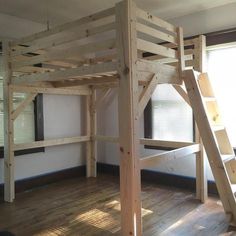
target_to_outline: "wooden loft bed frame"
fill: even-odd
[[[206,195],[206,182],[203,152],[199,135],[196,136],[196,143],[184,142],[163,141],[140,138],[138,134],[139,126],[139,119],[153,92],[158,84],[167,83],[172,85],[188,103],[187,93],[183,88],[182,72],[188,67],[202,72],[205,44],[203,36],[184,41],[182,27],[176,27],[165,21],[138,8],[132,0],[124,0],[114,7],[40,33],[29,36],[13,42],[3,42],[4,68],[4,104],[5,118],[4,127],[5,140],[4,138],[5,201],[11,202],[15,199],[14,180],[14,151],[39,147],[44,147],[74,143],[86,143],[87,169],[87,177],[96,177],[96,149],[97,141],[119,142],[120,158],[121,221],[122,235],[141,235],[141,205],[140,194],[141,188],[140,173],[141,169],[157,165],[161,162],[196,153],[197,173],[197,198],[204,202]],[[14,134],[13,125],[14,121],[23,110],[35,97],[38,93],[86,96],[86,135],[78,137],[70,137],[19,144],[14,144]],[[119,137],[108,137],[97,134],[96,127],[96,110],[113,87],[118,87],[119,99]],[[143,145],[162,146],[177,148],[172,151],[139,159],[139,144]],[[26,98],[15,110],[13,106],[13,92],[28,93]],[[95,93],[99,88],[100,94]]]

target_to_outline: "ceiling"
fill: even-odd
[[[107,8],[114,6],[115,3],[119,2],[119,0],[0,0],[0,13],[1,13],[36,22],[42,24],[46,24],[47,20],[48,20],[51,26],[57,25],[66,22],[77,19],[79,18]],[[137,4],[142,8],[155,14],[162,18],[166,19],[170,19],[193,13],[215,7],[225,5],[231,3],[236,2],[236,0],[136,0]]]

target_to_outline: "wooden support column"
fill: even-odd
[[[206,155],[200,135],[196,123],[195,124],[195,142],[200,143],[201,145],[201,151],[197,153],[196,154],[196,198],[200,200],[203,204],[206,200],[208,195],[207,183],[206,162]],[[195,45],[199,53],[198,58],[194,66],[194,69],[200,72],[206,72],[206,44],[206,40],[205,36],[201,35],[200,35],[197,41],[196,41],[198,45]]]
[[[87,96],[86,97],[86,123],[87,121],[86,130],[87,128],[86,135],[90,137],[91,137],[91,141],[87,142],[86,147],[86,173],[87,177],[96,177],[97,175],[97,170],[96,166],[97,158],[97,141],[93,138],[96,136],[97,132],[97,114],[95,106],[96,102],[96,89],[92,87],[92,91],[91,95]]]
[[[10,62],[10,46],[9,42],[3,42],[3,69],[4,75],[3,80],[4,114],[4,200],[8,202],[13,202],[15,195],[14,169],[14,153],[13,149],[14,139],[14,131],[12,114],[13,110],[13,92],[10,86],[12,75],[11,67]]]
[[[136,31],[136,6],[132,0],[124,0],[124,1],[116,5],[117,36],[118,60],[118,72],[120,76],[119,96],[118,100],[119,120],[119,132],[120,154],[120,185],[121,207],[121,235],[126,236],[130,235],[137,236],[142,235],[141,206],[141,188],[140,171],[139,148],[139,128],[138,105],[139,93],[138,88],[137,69],[136,62],[137,58]]]

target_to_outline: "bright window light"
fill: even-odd
[[[208,51],[208,73],[216,96],[224,123],[226,127],[231,143],[236,148],[236,112],[235,108],[236,98],[236,44],[233,46],[222,48],[218,48],[212,49]]]

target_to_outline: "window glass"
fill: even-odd
[[[35,136],[34,117],[34,105],[32,101],[31,104],[23,111],[21,113],[14,122],[14,142],[17,143],[31,142],[35,140]],[[0,146],[4,146],[4,123],[3,125],[4,120],[3,113],[4,113],[3,106],[3,80],[2,73],[0,70]],[[24,99],[27,95],[22,93],[14,93],[14,94],[13,104],[15,109]]]
[[[228,134],[231,142],[234,147],[236,147],[236,112],[234,108],[236,100],[236,45],[232,46],[228,47],[218,48],[208,50],[207,56],[208,54],[208,73],[216,96],[224,123],[227,129]]]
[[[193,141],[193,122],[192,111],[188,104],[187,104],[171,85],[163,84],[158,86],[154,93],[152,97],[152,105],[153,115],[152,119],[153,125],[153,138],[155,139],[175,141]]]

